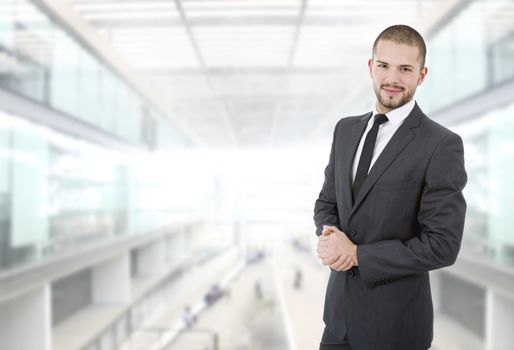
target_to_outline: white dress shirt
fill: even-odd
[[[389,120],[389,121],[380,125],[378,132],[377,137],[369,170],[372,168],[375,162],[392,137],[413,109],[415,105],[415,100],[411,99],[409,102],[402,106],[385,114]],[[352,172],[352,183],[355,178],[365,139],[368,133],[372,127],[374,122],[374,116],[378,113],[375,106],[373,108],[373,115],[369,120],[364,133],[361,138],[357,151],[354,158]]]

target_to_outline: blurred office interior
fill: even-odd
[[[459,258],[453,267],[430,273],[436,314],[433,350],[509,350],[514,348],[514,203],[514,122],[514,0],[0,0],[0,349],[5,350],[160,350],[316,350],[323,327],[321,314],[328,271],[317,259],[312,210],[322,183],[334,125],[341,117],[369,112],[374,100],[367,64],[374,38],[387,26],[401,22],[417,28],[427,40],[429,73],[415,98],[427,115],[463,136],[469,181],[465,190],[468,207],[464,238]]]

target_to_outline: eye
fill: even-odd
[[[401,70],[404,72],[412,72],[412,69],[409,67],[403,67]]]
[[[380,68],[387,68],[387,65],[383,63],[379,63],[377,66]]]

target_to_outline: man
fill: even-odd
[[[405,25],[395,25],[384,30],[377,38],[373,46],[373,54],[368,64],[376,97],[374,110],[364,115],[340,119],[335,128],[329,162],[325,170],[325,180],[314,210],[314,218],[319,238],[317,251],[322,263],[332,269],[327,288],[324,313],[325,330],[322,337],[320,349],[385,350],[428,350],[431,345],[433,329],[433,312],[428,271],[454,264],[460,247],[466,206],[462,191],[467,180],[464,164],[462,138],[428,118],[413,99],[415,92],[427,75],[425,64],[426,47],[423,39],[417,31]]]

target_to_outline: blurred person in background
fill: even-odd
[[[257,300],[261,300],[263,297],[262,287],[260,281],[258,280],[257,279],[254,285],[254,291],[255,297]]]
[[[189,305],[186,305],[183,312],[182,317],[182,319],[186,328],[191,328],[197,320],[196,315],[193,314]]]
[[[302,271],[298,266],[295,271],[293,283],[293,288],[297,290],[301,290],[302,289],[303,279],[303,275]]]
[[[413,28],[403,25],[394,25],[384,30],[377,38],[368,64],[376,99],[373,111],[359,116],[343,118],[336,125],[328,164],[325,170],[325,180],[314,208],[314,218],[319,238],[317,251],[322,263],[332,268],[326,292],[324,315],[325,328],[319,349],[388,350],[426,350],[430,348],[433,336],[433,309],[428,271],[451,265],[455,262],[461,243],[466,207],[462,192],[467,180],[464,164],[462,140],[459,136],[431,120],[422,111],[414,99],[415,90],[424,80],[427,74],[425,65],[426,47],[422,36]]]

